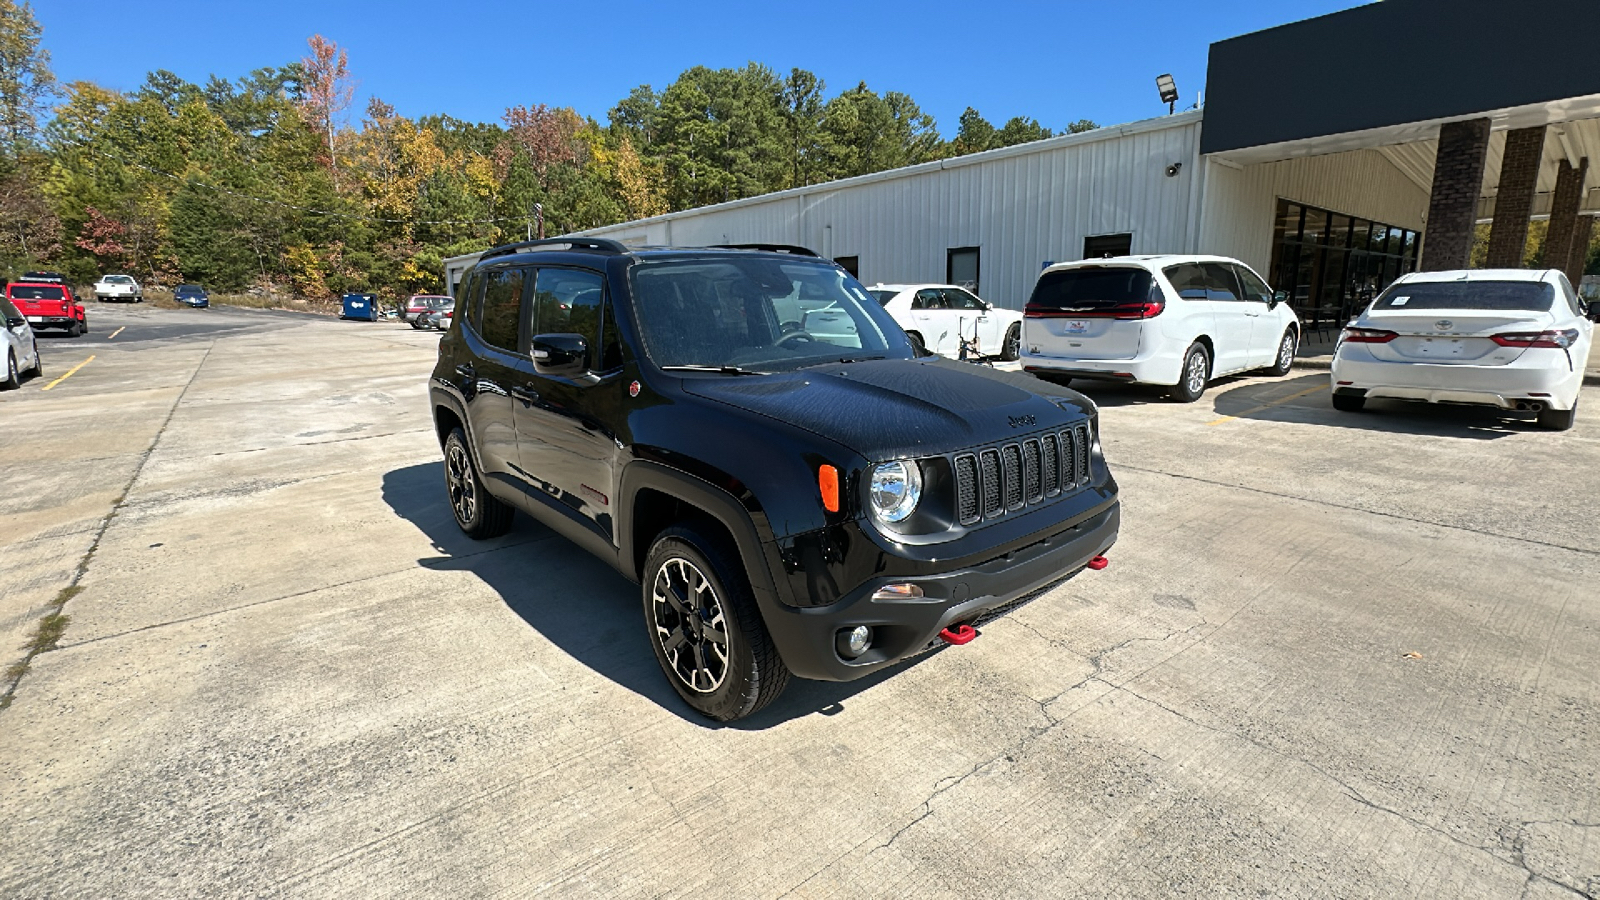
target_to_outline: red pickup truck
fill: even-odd
[[[20,310],[34,329],[59,328],[67,330],[69,336],[75,337],[88,331],[85,307],[76,300],[69,287],[63,284],[18,282],[6,284],[5,294]]]

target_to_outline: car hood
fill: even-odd
[[[992,443],[1078,421],[1094,413],[1093,403],[1080,394],[1021,373],[1006,372],[962,362],[933,357],[916,360],[887,360],[828,365],[763,376],[690,376],[683,379],[688,393],[782,421],[838,442],[869,459],[941,454]]]

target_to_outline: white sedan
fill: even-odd
[[[142,286],[131,276],[120,274],[103,275],[94,285],[94,293],[97,301],[118,300],[124,301],[143,302]]]
[[[1401,277],[1344,329],[1336,349],[1331,373],[1334,408],[1357,412],[1372,398],[1480,405],[1536,413],[1539,425],[1556,431],[1571,428],[1595,328],[1588,315],[1600,316],[1600,309],[1588,310],[1559,270],[1478,270],[1413,273]]]
[[[954,358],[960,358],[963,340],[967,343],[969,356],[997,356],[1007,361],[1018,358],[1023,313],[996,307],[959,286],[934,284],[877,284],[868,289],[908,335],[934,353]]]

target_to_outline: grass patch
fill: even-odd
[[[208,297],[210,305],[255,309],[284,310],[331,316],[337,316],[341,310],[341,302],[332,299],[318,300],[291,295],[273,294],[235,294],[213,293]],[[186,310],[192,309],[184,304],[177,303],[170,292],[151,290],[145,293],[146,302],[159,309]]]
[[[75,584],[62,589],[47,606],[50,611],[39,620],[33,633],[21,648],[25,653],[24,658],[9,666],[4,673],[4,680],[10,683],[3,696],[0,696],[0,711],[8,708],[12,701],[17,685],[29,670],[33,660],[38,654],[55,650],[70,621],[70,616],[61,612],[66,603],[83,591],[81,586]]]

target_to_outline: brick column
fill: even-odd
[[[1569,262],[1564,270],[1575,289],[1583,276],[1595,222],[1595,216],[1579,216],[1575,225]]]
[[[1424,246],[1420,267],[1421,271],[1465,269],[1469,259],[1490,131],[1490,119],[1483,118],[1444,124],[1440,129]]]
[[[1486,266],[1490,268],[1517,268],[1523,266],[1532,204],[1542,160],[1546,126],[1542,126],[1512,130],[1507,133],[1488,249]]]
[[[1566,270],[1569,265],[1583,192],[1583,184],[1588,170],[1588,158],[1584,157],[1575,169],[1565,158],[1558,163],[1558,176],[1554,193],[1544,254],[1544,266]]]

